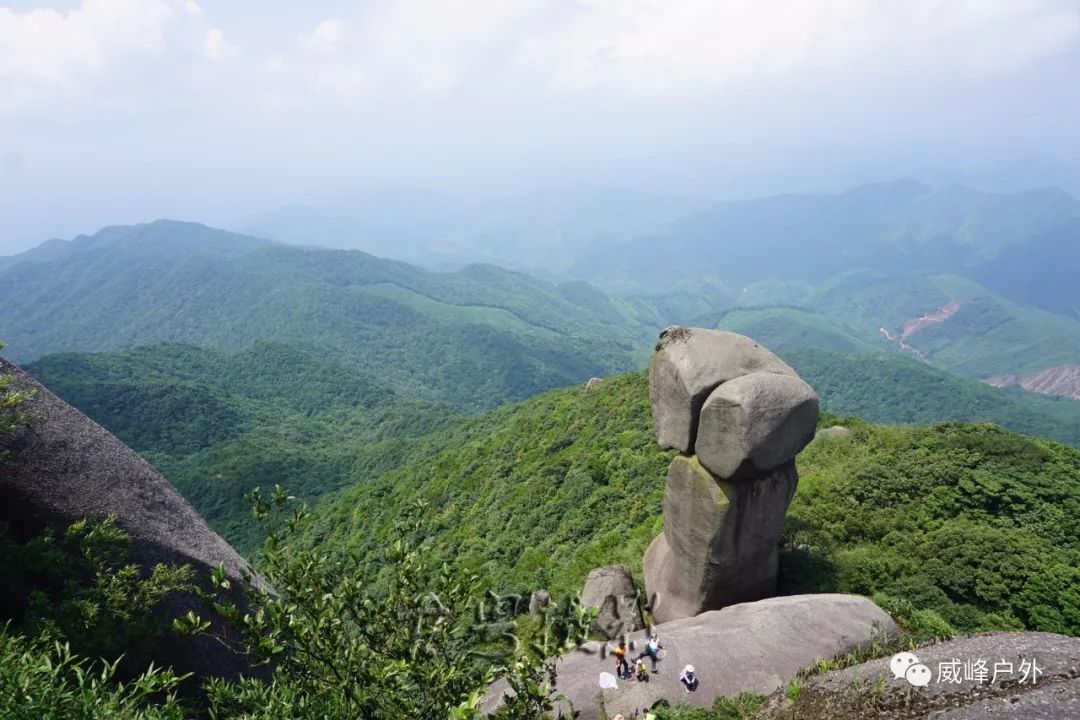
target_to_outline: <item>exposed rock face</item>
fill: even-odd
[[[0,518],[22,534],[35,534],[48,525],[64,526],[82,518],[116,515],[118,525],[132,537],[132,559],[146,569],[157,563],[193,565],[200,579],[221,563],[235,583],[242,582],[241,573],[246,564],[236,551],[210,528],[189,503],[154,468],[107,431],[39,385],[20,369],[0,358],[0,374],[15,376],[15,390],[37,388],[37,394],[23,406],[33,419],[13,436],[0,438],[0,452],[11,450],[11,457],[0,471]],[[233,676],[247,667],[244,661],[209,638],[169,639],[156,655],[155,662],[202,675]],[[176,615],[191,609],[205,613],[193,597],[173,598],[166,610]]]
[[[663,623],[737,603],[760,599],[776,592],[778,541],[797,480],[794,458],[814,437],[818,410],[818,396],[792,369],[751,339],[729,332],[677,327],[663,331],[650,367],[650,396],[659,444],[689,453],[675,458],[669,469],[665,492],[663,533],[650,545],[643,562],[648,603],[655,621]]]
[[[1065,397],[1076,400],[1080,400],[1080,365],[1063,365],[1024,375],[1006,375],[984,380],[985,383],[995,387],[1005,387],[1018,384],[1026,390],[1053,396]]]
[[[701,408],[696,444],[696,453],[702,464],[720,477],[732,478],[741,470],[752,475],[771,470],[789,461],[813,439],[818,414],[818,398],[812,388],[799,377],[757,372],[736,378],[722,384],[711,393]]]
[[[532,615],[538,615],[548,608],[551,600],[549,592],[545,589],[541,589],[531,593],[529,604],[529,613]]]
[[[643,562],[646,588],[653,618],[660,623],[697,614],[704,610],[767,597],[775,592],[778,568],[778,539],[782,530],[786,510],[795,491],[797,475],[792,461],[751,482],[725,481],[712,474],[694,457],[678,456],[669,467],[664,506],[665,529],[650,545]]]
[[[891,719],[896,717],[943,720],[974,720],[983,718],[1053,720],[1080,717],[1080,639],[1047,633],[1019,632],[974,635],[913,650],[917,660],[931,669],[932,677],[929,686],[914,689],[904,677],[896,678],[890,669],[888,656],[809,679],[790,716],[814,720],[848,717]],[[940,682],[940,663],[951,664],[954,660],[975,662],[981,660],[986,662],[990,677],[981,683],[971,679],[959,682]],[[1035,662],[1041,672],[1033,684],[1030,675],[1024,684],[1020,667],[1025,662]],[[993,683],[993,669],[1000,662],[1002,675]],[[1011,665],[1012,673],[1005,674],[1006,664]]]
[[[609,638],[615,638],[627,633],[636,631],[644,627],[638,605],[638,593],[629,568],[624,565],[598,567],[589,573],[580,598],[583,608],[598,608],[599,612],[594,624],[594,628]]]
[[[710,394],[721,384],[753,372],[769,372],[797,377],[796,372],[776,356],[749,338],[731,332],[673,326],[662,331],[650,366],[650,398],[657,440],[664,449],[674,448],[692,454],[697,436],[697,421],[702,406]]]
[[[836,425],[821,430],[816,433],[815,439],[835,440],[839,440],[850,436],[851,430],[845,426]]]
[[[751,692],[767,694],[784,687],[800,670],[818,660],[827,659],[868,645],[876,636],[895,632],[895,625],[888,615],[866,598],[846,595],[825,594],[782,597],[742,604],[661,625],[658,629],[664,655],[648,683],[619,682],[618,689],[601,691],[598,687],[599,672],[613,672],[614,658],[602,652],[599,643],[591,643],[561,658],[557,667],[558,691],[566,695],[585,720],[608,717],[621,713],[628,717],[660,699],[702,707],[710,706],[717,696]],[[677,679],[683,667],[692,664],[700,681],[698,691],[688,694]],[[481,709],[488,714],[496,708],[507,685],[497,682]],[[646,632],[631,634],[631,645],[641,649]]]

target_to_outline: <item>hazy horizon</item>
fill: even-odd
[[[518,195],[538,187],[613,186],[666,195],[728,200],[794,192],[830,193],[868,182],[912,178],[934,186],[961,184],[985,191],[1017,191],[1054,185],[1080,195],[1080,140],[1074,129],[1080,114],[1080,5],[1074,0],[962,3],[922,1],[892,4],[850,1],[770,4],[684,0],[669,3],[542,0],[516,2],[314,2],[274,8],[247,0],[215,4],[181,0],[58,0],[0,3],[0,255],[18,252],[50,238],[92,233],[101,227],[166,217],[234,227],[245,217],[289,204],[334,205],[375,188],[406,187],[471,199]]]

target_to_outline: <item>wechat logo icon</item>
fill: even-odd
[[[904,678],[911,685],[915,687],[926,687],[931,681],[932,673],[926,665],[921,663],[913,653],[907,652],[902,652],[893,656],[890,661],[890,667],[895,679]]]

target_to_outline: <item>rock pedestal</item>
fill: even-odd
[[[793,458],[814,438],[818,409],[817,395],[795,372],[772,353],[746,337],[721,331],[676,327],[663,331],[650,367],[650,397],[658,442],[664,447],[682,450],[669,467],[664,502],[664,529],[647,550],[643,563],[647,598],[654,621],[662,623],[774,594],[778,569],[778,543],[786,512],[798,480]]]

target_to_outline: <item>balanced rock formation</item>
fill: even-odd
[[[834,594],[779,597],[737,605],[660,625],[657,629],[665,654],[648,683],[619,682],[617,689],[603,690],[598,687],[599,672],[614,673],[614,659],[600,643],[589,643],[560,659],[557,665],[557,688],[581,714],[582,720],[590,720],[622,714],[627,718],[663,699],[673,705],[684,702],[699,707],[710,707],[717,697],[752,692],[766,695],[784,687],[803,669],[817,661],[849,653],[897,631],[891,617],[864,597]],[[508,690],[504,680],[494,684],[481,708],[483,714],[493,713]],[[700,683],[697,692],[687,693],[677,678],[686,664],[694,665]],[[644,647],[645,630],[628,636],[633,649]]]
[[[798,481],[793,458],[814,438],[818,409],[817,395],[786,363],[747,337],[723,331],[676,327],[663,330],[650,366],[650,397],[657,439],[662,447],[682,450],[669,467],[664,502],[664,529],[645,552],[644,571],[648,605],[656,622],[663,623],[738,603],[765,598],[775,591],[778,567],[778,543],[785,515]]]
[[[580,598],[582,606],[586,608],[595,608],[599,610],[593,629],[604,634],[607,638],[615,638],[627,633],[637,631],[644,627],[638,605],[638,592],[629,567],[622,565],[599,567],[589,573]]]
[[[751,373],[764,372],[798,377],[794,370],[773,354],[749,338],[731,332],[673,326],[662,331],[650,366],[650,398],[657,439],[664,449],[677,449],[685,453],[693,453],[698,432],[698,419],[703,405],[713,391],[722,384]]]
[[[78,519],[116,516],[116,524],[130,535],[132,560],[147,570],[156,564],[190,564],[200,579],[220,564],[238,587],[247,563],[229,544],[209,528],[204,520],[173,486],[148,463],[109,432],[44,388],[19,368],[0,358],[0,375],[14,376],[13,390],[36,390],[36,394],[21,407],[30,415],[30,422],[11,436],[0,436],[0,454],[10,453],[0,472],[0,519],[10,525],[17,534],[30,537],[48,526],[65,527]],[[168,638],[155,651],[155,663],[202,675],[232,677],[247,669],[247,662],[208,637]],[[191,609],[206,614],[194,597],[169,597],[165,611],[176,617]]]

